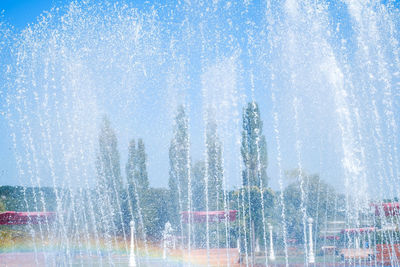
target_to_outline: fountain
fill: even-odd
[[[100,266],[183,266],[204,265],[237,266],[346,265],[399,265],[400,254],[399,209],[399,173],[400,73],[399,42],[400,14],[398,1],[305,0],[251,1],[198,1],[140,3],[75,0],[64,6],[58,6],[40,16],[37,21],[20,30],[7,23],[7,11],[0,18],[0,52],[6,66],[1,72],[0,116],[6,123],[4,141],[14,151],[17,179],[7,178],[6,183],[22,187],[0,188],[0,216],[3,225],[18,225],[11,210],[24,214],[24,224],[16,233],[11,226],[6,226],[4,236],[17,235],[21,244],[8,249],[12,239],[0,243],[0,262],[10,262],[9,253],[19,253],[18,247],[29,247],[25,255],[38,265],[59,261],[61,265]],[[3,201],[8,213],[1,213]]]
[[[172,247],[170,243],[174,243],[172,239],[173,238],[172,233],[173,235],[173,229],[170,223],[168,221],[165,225],[163,233],[163,259],[166,260],[167,258],[168,250]]]
[[[134,221],[131,221],[130,224],[130,230],[131,234],[130,247],[129,267],[136,267],[135,251],[134,246]]]
[[[277,258],[275,258],[275,254],[273,246],[273,237],[272,233],[273,227],[271,224],[268,224],[269,233],[270,237],[270,245],[269,258],[272,262],[273,261]]]
[[[310,264],[314,264],[315,262],[314,250],[312,234],[312,226],[313,220],[310,216],[310,218],[308,218],[309,236],[309,257],[308,261]]]

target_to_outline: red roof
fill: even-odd
[[[234,221],[236,220],[237,210],[230,210],[226,212],[224,211],[197,211],[191,212],[189,211],[181,212],[182,221],[185,223],[189,223],[189,217],[191,217],[192,222],[197,223],[205,223],[207,220],[207,216],[209,222],[220,222],[225,221],[225,217],[226,218],[230,221]]]
[[[376,216],[380,216],[383,213],[386,217],[393,216],[399,216],[400,214],[400,203],[396,202],[391,202],[393,203],[387,203],[371,204],[371,206],[375,207],[375,214]]]
[[[0,213],[0,225],[17,225],[38,224],[48,222],[52,222],[55,218],[55,212],[23,212],[8,211]]]

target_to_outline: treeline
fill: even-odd
[[[169,149],[169,175],[168,188],[152,188],[149,183],[145,145],[142,139],[132,139],[129,144],[128,157],[125,168],[121,168],[118,140],[108,118],[104,117],[100,128],[96,161],[97,178],[95,186],[92,190],[49,188],[0,187],[0,197],[7,210],[54,211],[59,213],[60,231],[75,233],[77,237],[82,230],[97,236],[111,237],[127,235],[129,231],[129,222],[134,219],[136,235],[139,239],[156,242],[162,239],[163,230],[166,223],[170,222],[181,246],[210,247],[236,246],[238,239],[242,249],[253,251],[257,243],[262,247],[267,245],[266,231],[268,223],[274,226],[274,238],[278,243],[282,243],[284,233],[286,238],[304,242],[304,216],[316,218],[315,230],[321,229],[327,220],[343,216],[337,212],[342,204],[334,189],[322,181],[318,175],[307,175],[301,169],[287,174],[287,176],[296,178],[282,193],[273,191],[268,185],[267,167],[268,163],[267,146],[258,104],[250,101],[243,110],[241,139],[242,183],[238,189],[226,190],[225,183],[222,146],[215,118],[207,115],[205,148],[205,159],[193,163],[190,154],[189,121],[184,106],[179,106],[174,120],[173,135]],[[238,216],[235,222],[223,221],[219,223],[213,222],[202,224],[184,224],[181,219],[181,211],[214,211],[227,209],[238,210]]]
[[[55,210],[57,204],[55,200],[54,189],[49,187],[38,188],[34,187],[10,186],[0,186],[0,212],[5,210],[16,211],[43,211],[44,209],[49,210]]]

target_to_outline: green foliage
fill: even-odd
[[[97,157],[97,164],[98,184],[101,188],[103,193],[111,195],[116,195],[122,191],[122,180],[120,168],[120,156],[118,150],[117,139],[113,129],[111,127],[110,122],[107,117],[104,117],[100,131],[99,138],[99,151]]]
[[[137,158],[137,167],[135,171],[135,175],[136,185],[138,189],[139,194],[145,194],[149,187],[149,183],[147,171],[147,164],[146,159],[147,161],[147,156],[145,152],[145,147],[142,139],[139,139],[138,142],[137,155],[136,160]]]
[[[113,229],[119,233],[121,232],[123,222],[122,205],[123,186],[120,167],[120,155],[118,151],[117,139],[113,129],[112,129],[109,121],[107,117],[104,117],[101,125],[99,137],[99,149],[96,162],[97,172],[97,183],[98,191],[97,199],[99,200],[94,204],[101,205],[96,208],[100,211],[99,217],[100,216],[102,224],[105,230],[109,231]]]
[[[206,162],[198,162],[194,165],[192,175],[192,209],[198,211],[209,211],[224,210],[223,174],[222,155],[221,143],[220,143],[217,132],[217,125],[211,116],[208,121],[206,132]],[[208,226],[208,234],[210,248],[217,247],[225,247],[226,239],[225,225],[222,223],[211,222]],[[194,243],[196,247],[203,248],[207,247],[207,228],[206,224],[194,224]]]
[[[397,197],[392,198],[394,199],[383,199],[382,202],[384,203],[388,203],[399,202],[399,198]]]
[[[377,244],[392,244],[397,242],[397,240],[400,240],[400,231],[398,230],[392,231],[388,230],[390,231],[383,231],[375,232],[374,235],[370,235],[370,238],[372,238],[372,244],[376,243]],[[365,242],[366,241],[362,239],[365,239],[369,236],[365,234],[363,234],[361,240]],[[342,237],[345,241],[348,237],[348,236],[343,234]]]
[[[147,157],[145,151],[145,147],[142,139],[139,138],[137,150],[136,148],[134,139],[130,142],[128,156],[128,161],[126,165],[126,175],[128,183],[128,194],[131,201],[132,207],[136,208],[135,203],[141,199],[144,199],[149,189],[149,183],[147,171]]]
[[[2,212],[6,211],[6,207],[4,203],[0,200],[0,212]]]
[[[338,210],[337,201],[338,196],[333,188],[326,183],[317,175],[308,175],[302,171],[296,170],[289,173],[289,175],[296,178],[296,180],[284,189],[284,196],[286,212],[286,220],[288,234],[289,238],[293,238],[300,242],[304,242],[304,225],[303,220],[309,217],[314,218],[314,228],[317,234],[322,229],[326,221],[340,218],[342,214],[332,212]],[[301,211],[302,189],[304,193],[304,201],[303,206],[306,209]]]
[[[131,141],[129,146],[128,161],[126,165],[126,173],[128,184],[127,194],[132,210],[132,215],[136,222],[137,227],[142,233],[144,238],[148,237],[154,240],[160,239],[161,235],[167,216],[165,211],[167,210],[166,190],[149,188],[149,183],[147,171],[147,157],[145,151],[145,147],[142,139],[138,140],[137,148],[134,140]]]
[[[135,140],[131,140],[129,144],[128,151],[128,158],[126,166],[126,171],[127,187],[127,191],[126,196],[128,201],[127,205],[130,210],[131,216],[129,217],[133,216],[133,210],[137,208],[136,207],[137,203],[136,204],[135,190],[136,190],[134,178],[135,174],[136,162],[136,145]],[[129,222],[132,218],[129,218],[128,220],[128,224]]]
[[[166,213],[168,206],[169,196],[169,192],[167,189],[155,188],[150,188],[145,196],[143,200],[142,210],[144,218],[145,231],[148,238],[153,241],[160,241],[162,238],[162,232],[166,223],[168,220],[168,214]]]
[[[99,137],[99,148],[96,161],[97,173],[97,187],[92,191],[81,190],[75,195],[65,189],[45,188],[31,188],[6,186],[0,187],[0,210],[31,211],[56,211],[55,189],[59,191],[64,205],[60,210],[70,210],[86,216],[77,216],[78,221],[69,221],[65,223],[67,227],[80,227],[89,214],[89,210],[96,212],[94,219],[100,223],[92,227],[102,231],[111,231],[107,234],[121,234],[122,228],[128,229],[129,222],[132,218],[136,221],[137,231],[142,231],[150,241],[160,241],[166,221],[170,221],[175,230],[185,232],[180,227],[180,211],[189,210],[188,184],[191,169],[192,210],[197,211],[206,210],[206,180],[208,185],[208,210],[222,210],[224,202],[222,183],[223,177],[222,152],[221,143],[218,137],[216,124],[210,120],[207,125],[206,140],[206,162],[200,161],[191,166],[189,151],[188,119],[184,109],[181,105],[177,111],[169,153],[170,168],[169,173],[169,190],[150,188],[147,170],[147,157],[143,140],[132,140],[129,145],[126,169],[127,186],[125,189],[120,171],[120,158],[117,146],[117,138],[107,118],[103,119]],[[244,111],[241,150],[244,167],[242,175],[243,188],[228,192],[228,207],[239,211],[238,220],[229,224],[230,243],[226,244],[225,223],[210,223],[209,228],[211,247],[236,246],[237,237],[241,239],[242,249],[245,242],[243,232],[247,231],[247,252],[252,251],[249,229],[253,228],[256,239],[262,240],[266,223],[272,223],[278,230],[281,219],[281,207],[275,203],[277,199],[274,192],[267,185],[267,145],[262,131],[263,125],[257,103],[251,101]],[[314,231],[318,233],[326,221],[345,217],[339,211],[344,198],[339,195],[317,175],[308,175],[299,169],[286,173],[293,180],[283,192],[286,211],[286,220],[288,237],[303,242],[304,234],[303,218],[311,217],[315,220]],[[193,225],[193,243],[197,247],[206,247],[206,224]],[[385,236],[376,236],[385,242]],[[75,207],[66,206],[75,203]]]
[[[254,101],[249,103],[243,113],[243,127],[241,143],[241,152],[244,168],[242,172],[242,181],[243,187],[238,195],[239,199],[238,203],[241,203],[243,208],[239,209],[242,213],[242,218],[240,226],[242,232],[248,231],[247,237],[247,242],[242,241],[245,237],[241,236],[242,248],[246,242],[248,244],[247,251],[253,251],[254,247],[254,239],[263,239],[263,234],[266,227],[267,215],[272,213],[271,211],[274,201],[273,192],[267,188],[268,181],[266,172],[267,164],[267,146],[265,138],[262,132],[263,128],[263,124],[260,115],[258,104]],[[250,235],[254,234],[254,238]]]
[[[243,186],[248,186],[246,185],[261,187],[267,187],[268,182],[266,173],[267,163],[267,146],[264,134],[262,134],[263,126],[258,105],[255,101],[247,104],[247,106],[243,114],[243,129],[242,133],[241,150],[242,160],[243,158],[244,169],[242,175]]]
[[[192,169],[192,202],[193,200],[192,205],[194,211],[202,211],[206,210],[206,205],[204,196],[205,190],[205,182],[204,178],[205,174],[205,163],[200,161],[195,163]]]
[[[245,237],[243,233],[247,231],[247,251],[252,251],[252,241],[251,234],[253,230],[255,239],[263,240],[264,229],[267,230],[267,223],[273,223],[275,193],[269,188],[265,188],[261,189],[256,186],[251,187],[244,187],[231,196],[235,209],[239,210],[240,216],[241,238],[241,245],[244,250],[245,243],[244,240]],[[264,222],[263,220],[263,207],[264,209]],[[236,199],[239,198],[239,201]]]
[[[221,145],[217,133],[217,127],[215,122],[210,120],[207,125],[206,143],[207,153],[207,160],[206,162],[207,166],[205,176],[207,182],[208,202],[208,208],[210,211],[215,210],[220,210],[223,206],[223,189],[222,185],[223,177],[222,154]]]
[[[3,203],[8,210],[13,211],[45,211],[55,211],[57,203],[55,196],[55,188],[45,187],[41,187],[40,189],[36,187],[9,186],[0,186],[0,202],[4,202]]]
[[[169,212],[170,221],[172,225],[180,230],[180,211],[185,211],[189,210],[188,191],[189,172],[190,164],[189,146],[188,123],[188,119],[183,106],[179,106],[173,128],[173,138],[171,141],[169,152],[170,169],[169,174],[169,187],[170,191]]]

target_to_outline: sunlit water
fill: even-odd
[[[211,161],[206,152],[208,132],[213,131],[221,142],[223,201],[218,210],[231,210],[229,191],[242,186],[241,172],[244,168],[240,152],[242,111],[248,101],[258,101],[268,148],[268,186],[277,191],[275,204],[279,225],[274,229],[282,265],[291,265],[289,254],[288,217],[283,190],[290,181],[285,175],[287,170],[300,169],[293,178],[299,182],[301,195],[299,204],[304,240],[299,246],[303,253],[299,261],[307,266],[309,261],[307,220],[310,209],[319,203],[310,204],[307,199],[308,182],[302,172],[319,173],[321,178],[342,194],[344,199],[335,199],[337,209],[325,213],[344,214],[345,228],[365,227],[365,220],[376,226],[376,221],[369,213],[371,203],[399,196],[399,120],[400,116],[399,14],[397,1],[267,1],[185,1],[174,4],[138,4],[79,2],[51,10],[21,32],[12,32],[5,22],[0,25],[2,52],[8,63],[2,74],[6,91],[1,96],[4,100],[4,114],[10,126],[18,172],[18,181],[13,183],[37,187],[54,186],[55,203],[47,203],[41,191],[33,195],[33,203],[25,203],[30,211],[53,210],[58,214],[56,223],[46,223],[30,229],[34,251],[38,256],[48,238],[62,254],[65,265],[76,264],[76,257],[94,256],[104,266],[119,262],[108,252],[117,251],[129,252],[129,228],[119,229],[107,215],[116,208],[107,202],[101,203],[100,210],[105,226],[100,227],[95,203],[102,200],[92,196],[103,194],[96,186],[96,157],[100,124],[103,115],[107,114],[118,137],[122,166],[126,165],[128,141],[132,138],[144,137],[146,145],[151,186],[168,186],[168,149],[177,108],[182,104],[190,116],[186,125],[188,132],[187,175],[191,177],[191,164],[202,157],[206,163]],[[252,224],[238,231],[243,240],[243,265],[256,264],[251,255]],[[230,230],[231,222],[225,220],[216,231],[225,232],[224,239],[211,242],[208,222],[205,229],[207,249],[231,243]],[[144,224],[139,211],[139,226],[135,236],[143,242],[142,264],[151,264],[151,249],[143,232]],[[190,253],[196,239],[194,226],[189,224],[187,228],[173,224],[174,229],[183,228],[181,234],[189,237],[179,245]],[[267,225],[271,217],[262,208],[262,230],[260,242],[264,256],[268,254],[269,235]],[[180,211],[192,210],[192,177],[181,196]],[[244,221],[246,193],[243,189],[238,196],[239,221]],[[40,255],[52,265],[55,255],[45,253]],[[214,206],[206,191],[204,195],[207,210]],[[357,245],[350,237],[343,247],[352,248]],[[204,180],[207,185],[211,177],[206,167]],[[398,259],[392,256],[391,265],[399,265]],[[314,234],[316,248],[323,245]],[[397,238],[388,233],[388,238],[396,244]],[[268,256],[259,261],[268,266]],[[123,214],[119,203],[115,214]],[[380,220],[386,222],[391,219],[381,215]],[[86,194],[92,189],[98,194]]]

